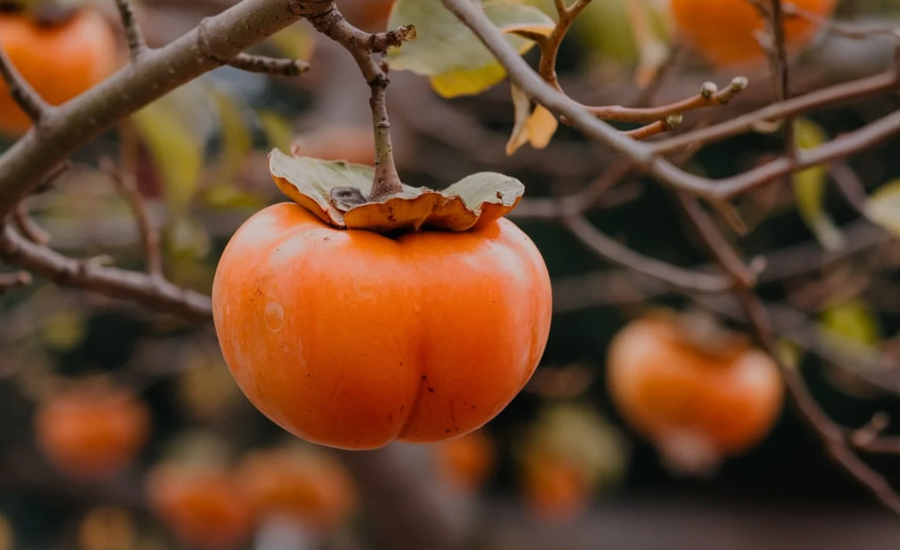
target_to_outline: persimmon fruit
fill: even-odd
[[[46,102],[52,105],[59,105],[79,95],[111,75],[118,65],[117,43],[115,34],[101,14],[89,8],[80,8],[72,16],[61,22],[43,25],[24,12],[0,12],[0,46],[22,76]],[[12,98],[5,83],[0,80],[0,133],[13,137],[21,135],[31,127],[31,121]]]
[[[671,11],[678,32],[706,61],[716,66],[753,63],[765,60],[765,54],[754,33],[765,29],[765,22],[757,9],[745,0],[670,0]],[[784,20],[785,43],[790,50],[796,52],[808,46],[820,28],[814,21],[798,16],[786,16]],[[797,8],[823,18],[830,17],[836,6],[836,0],[791,0]]]
[[[485,483],[495,464],[496,456],[496,450],[494,442],[487,433],[482,430],[478,430],[462,436],[438,443],[434,449],[438,475],[449,485],[467,493],[472,493],[476,491]]]
[[[149,411],[145,404],[125,390],[91,385],[75,386],[52,397],[37,411],[34,422],[35,435],[38,445],[48,459],[62,472],[72,477],[85,480],[97,480],[114,476],[132,463],[149,437],[151,424]]]
[[[631,322],[615,336],[608,351],[607,382],[613,402],[627,423],[639,433],[654,443],[664,453],[694,453],[693,457],[682,456],[681,460],[701,461],[697,464],[684,463],[686,469],[706,467],[702,462],[743,453],[759,443],[771,430],[781,411],[783,398],[783,384],[775,362],[761,350],[754,348],[743,338],[718,338],[715,346],[707,348],[688,337],[688,333],[679,328],[679,317],[663,315],[649,315]],[[679,456],[667,457],[677,461]]]
[[[310,529],[327,531],[341,524],[353,512],[358,498],[354,484],[348,473],[334,457],[321,452],[285,448],[255,451],[245,457],[237,472],[239,482],[259,513],[265,516],[279,516],[291,519]]]
[[[539,251],[523,231],[503,217],[466,232],[418,231],[391,236],[367,230],[342,230],[329,225],[298,204],[281,203],[256,212],[232,237],[219,262],[212,293],[215,326],[226,361],[240,388],[260,411],[286,430],[306,440],[331,447],[362,450],[381,447],[394,440],[428,443],[463,435],[483,426],[501,411],[525,385],[536,368],[548,339],[551,316],[550,278]]]
[[[201,550],[225,550],[237,547],[247,541],[252,534],[255,524],[255,511],[230,470],[216,466],[203,466],[175,463],[163,463],[153,468],[144,479],[148,503],[152,511],[182,544],[189,548]]]
[[[527,458],[523,466],[521,482],[526,506],[540,520],[552,523],[568,521],[580,515],[589,505],[593,488],[590,481],[576,464],[561,457],[549,454],[537,453]]]

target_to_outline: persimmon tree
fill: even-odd
[[[327,0],[241,0],[164,45],[151,46],[130,0],[114,1],[125,49],[116,71],[106,57],[80,75],[69,62],[56,69],[70,88],[49,86],[32,71],[63,58],[61,50],[36,61],[22,54],[10,25],[63,36],[95,12],[38,1],[0,3],[0,72],[8,94],[0,103],[0,128],[14,140],[0,158],[0,258],[9,268],[0,275],[3,290],[29,286],[35,277],[132,304],[217,332],[225,359],[240,387],[258,409],[296,436],[345,450],[337,452],[358,486],[362,502],[397,548],[444,548],[461,542],[452,521],[429,503],[428,486],[405,473],[393,446],[365,453],[395,440],[433,442],[471,433],[494,418],[531,379],[546,345],[551,313],[550,280],[540,252],[512,220],[531,219],[558,224],[598,257],[625,270],[605,273],[590,285],[584,280],[555,284],[555,308],[578,308],[566,293],[612,301],[674,294],[750,334],[714,351],[722,333],[696,335],[697,319],[625,333],[616,340],[654,338],[660,355],[679,358],[667,373],[626,345],[609,351],[610,381],[626,420],[672,455],[672,428],[704,429],[716,454],[735,454],[763,437],[776,417],[782,387],[832,459],[890,509],[900,514],[900,497],[864,457],[869,453],[900,454],[882,415],[863,427],[847,427],[829,418],[805,384],[797,351],[804,349],[846,369],[884,357],[867,332],[870,313],[847,302],[829,309],[822,325],[848,336],[819,339],[797,329],[811,324],[804,314],[762,292],[890,241],[898,233],[897,186],[889,183],[870,195],[847,160],[900,132],[900,113],[894,112],[833,137],[806,116],[825,107],[891,94],[899,87],[896,61],[876,74],[793,95],[795,57],[820,32],[861,40],[898,37],[894,29],[833,21],[833,1],[719,0],[713,14],[741,13],[725,27],[711,29],[698,2],[675,0],[671,20],[651,1],[619,3],[636,46],[638,91],[629,104],[587,103],[560,78],[557,65],[568,34],[591,7],[612,1],[396,0],[390,10],[367,4],[357,28],[342,14],[343,2]],[[264,208],[227,184],[237,169],[226,156],[203,193],[210,205],[247,201],[255,211],[226,247],[210,294],[192,289],[188,272],[165,266],[187,248],[208,246],[195,229],[189,185],[202,172],[204,157],[190,154],[190,132],[178,115],[198,106],[189,95],[205,73],[221,67],[278,77],[318,78],[315,56],[302,55],[303,37],[288,43],[292,56],[272,57],[255,51],[301,19],[353,61],[359,73],[341,84],[363,90],[372,129],[312,132],[293,142],[275,118],[267,118],[270,141],[281,146],[252,168],[293,202]],[[439,190],[413,185],[398,168],[391,122],[393,79],[405,72],[419,76],[441,99],[412,114],[410,124],[426,125],[445,99],[495,93],[500,82],[510,83],[505,116],[513,130],[499,147],[509,160],[549,148],[562,132],[575,132],[599,145],[606,160],[579,155],[596,180],[567,195],[522,197],[526,185],[498,172],[472,174]],[[345,518],[356,496],[341,472],[310,459],[311,466],[280,487],[262,468],[245,467],[242,486],[218,466],[202,473],[187,464],[168,464],[149,479],[152,507],[186,545],[221,547],[249,538],[255,512],[242,504],[259,501],[321,527]],[[29,205],[50,187],[65,188],[80,172],[73,161],[87,146],[114,135],[120,155],[96,161],[96,170],[117,190],[138,228],[145,254],[141,271],[109,265],[109,257],[74,258],[59,251],[29,214]],[[585,507],[585,491],[624,460],[597,450],[596,442],[612,437],[578,411],[551,417],[524,447],[522,475],[530,503],[540,516]],[[639,176],[662,185],[712,262],[690,268],[644,254],[600,231],[587,213]],[[739,243],[753,228],[739,201],[770,189],[788,188],[813,238],[809,244],[747,258]],[[698,174],[690,162],[710,144],[751,132],[771,134],[782,141],[779,154],[722,178]],[[691,52],[736,71],[723,82],[691,82],[691,92],[657,102],[680,57]],[[245,153],[249,146],[228,96],[213,89],[225,146]],[[863,219],[841,229],[826,212],[823,196],[830,178]],[[486,446],[458,458],[464,485],[477,485],[490,460]],[[63,441],[51,419],[44,422],[45,444],[77,457],[71,467],[103,458]],[[700,406],[680,416],[664,400],[694,399],[730,410],[715,420]],[[759,109],[737,111],[732,104],[755,86],[768,94]],[[146,157],[156,157],[160,190],[140,186]],[[167,231],[161,232],[148,198],[167,194]],[[144,439],[132,433],[134,441],[112,441],[111,455],[129,455]],[[740,386],[751,358],[765,385]],[[59,404],[105,420],[96,403]],[[592,441],[566,433],[566,425],[585,425]],[[232,526],[234,533],[221,532],[209,524],[211,514]],[[315,484],[332,475],[340,481],[324,489]],[[276,465],[284,453],[257,456]],[[353,146],[332,153],[331,143]],[[829,286],[822,301],[840,293]],[[468,153],[484,154],[477,142]]]

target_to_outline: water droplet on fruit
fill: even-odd
[[[278,332],[284,326],[284,309],[282,305],[276,302],[269,302],[265,311],[265,321],[268,328],[274,332]]]

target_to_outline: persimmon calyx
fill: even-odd
[[[269,155],[269,169],[275,183],[286,196],[330,225],[340,228],[369,230],[381,233],[427,229],[461,232],[482,227],[504,216],[516,207],[524,193],[524,185],[515,178],[491,172],[473,174],[440,191],[403,185],[401,192],[378,200],[369,200],[375,173],[373,167],[340,161],[329,161],[308,157],[291,156],[275,148]]]

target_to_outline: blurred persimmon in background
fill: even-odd
[[[763,352],[750,346],[746,339],[709,323],[706,317],[655,312],[630,323],[614,337],[608,352],[607,373],[608,385],[613,401],[628,424],[656,445],[674,470],[699,474],[714,468],[723,457],[737,455],[758,444],[771,430],[782,409],[783,385],[777,365]]]
[[[35,417],[35,435],[38,445],[51,462],[62,472],[72,477],[84,480],[98,480],[114,476],[132,463],[149,437],[151,425],[150,415],[146,405],[127,390],[89,381],[76,384],[49,398],[39,409]]]
[[[3,50],[22,76],[46,102],[52,105],[59,105],[75,97],[110,76],[117,66],[118,58],[116,37],[104,17],[88,6],[79,8],[62,21],[39,21],[24,9],[0,11],[0,34]],[[8,91],[7,85],[0,80],[0,133],[12,136],[21,135],[31,127],[32,121],[19,107]],[[15,8],[16,2],[9,2]]]
[[[496,445],[487,432],[481,429],[460,437],[441,442],[434,445],[434,455],[438,474],[441,479],[450,486],[467,493],[475,493],[483,486],[492,472],[496,459]]]
[[[758,40],[757,33],[765,30],[766,22],[757,9],[745,0],[671,0],[671,10],[678,32],[692,48],[708,62],[718,66],[765,61],[765,52]],[[820,27],[814,20],[798,15],[785,15],[784,20],[785,43],[790,51],[797,52],[808,46],[815,37]],[[837,4],[836,0],[792,0],[793,6],[818,18],[829,18]],[[770,7],[770,2],[762,2],[763,6]]]

